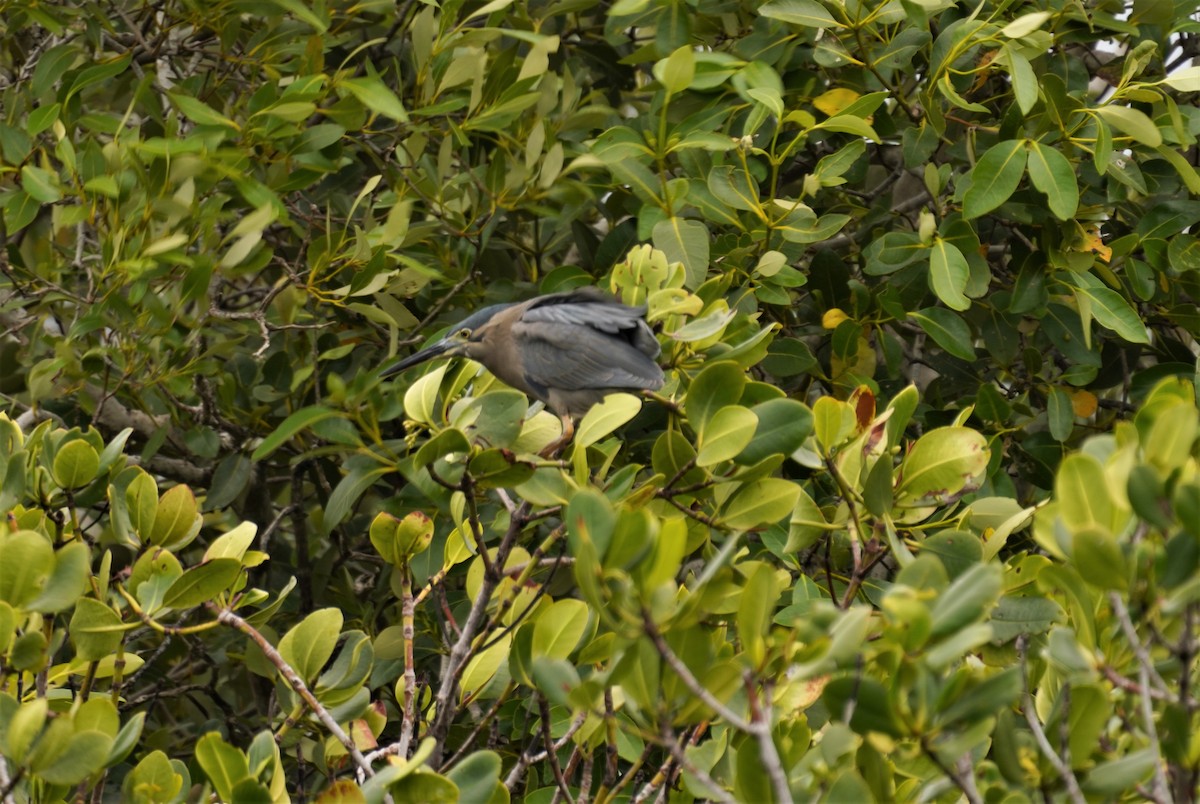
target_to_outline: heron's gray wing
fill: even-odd
[[[529,320],[528,312],[513,328],[513,335],[519,342],[525,378],[533,386],[543,389],[579,390],[588,389],[636,389],[657,390],[663,383],[662,369],[649,356],[619,337],[608,335],[588,325],[568,324],[555,321]]]
[[[553,303],[532,306],[524,312],[520,321],[530,323],[544,323],[592,329],[623,341],[651,359],[655,358],[661,353],[661,348],[644,319],[646,310],[644,306],[632,307],[613,301],[603,301],[603,294],[599,292],[584,294],[578,290],[567,294],[553,294],[562,297]]]

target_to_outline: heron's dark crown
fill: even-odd
[[[478,310],[454,326],[450,331],[451,336],[464,329],[473,332],[488,323],[495,315],[503,310],[513,306],[511,302],[487,306]]]

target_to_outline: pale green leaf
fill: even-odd
[[[823,6],[815,0],[770,0],[758,8],[758,13],[762,16],[805,27],[815,28],[842,27]]]
[[[610,434],[633,418],[640,411],[642,404],[640,398],[629,393],[617,393],[609,395],[598,404],[592,407],[579,423],[574,436],[574,443],[577,449],[584,449]]]
[[[1161,132],[1152,120],[1142,111],[1129,107],[1111,105],[1098,108],[1094,112],[1115,128],[1138,142],[1155,149],[1162,144],[1163,140]]]
[[[961,311],[970,308],[971,302],[964,294],[970,274],[969,264],[959,248],[941,237],[936,237],[930,251],[930,285],[940,300],[950,308]]]
[[[659,221],[654,227],[652,237],[654,246],[665,253],[669,261],[682,263],[685,274],[685,287],[692,289],[698,288],[704,281],[707,276],[711,235],[705,225],[699,221],[672,216]]]

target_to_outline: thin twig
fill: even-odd
[[[1067,795],[1074,804],[1086,804],[1086,800],[1070,767],[1065,764],[1051,745],[1037,716],[1028,683],[1028,667],[1026,653],[1026,639],[1023,634],[1018,639],[1016,644],[1021,668],[1023,687],[1023,699],[1022,708],[1027,722],[1041,751],[1063,781],[1067,789]]]
[[[983,804],[983,800],[979,795],[974,783],[973,777],[965,778],[958,771],[944,763],[933,747],[928,744],[926,740],[921,739],[921,747],[925,755],[938,767],[940,771],[956,785],[970,804]]]
[[[751,721],[755,728],[752,733],[758,740],[762,762],[772,785],[775,801],[789,803],[793,801],[785,773],[773,738],[769,713],[761,706],[754,679],[748,669],[744,677],[751,714]]]
[[[1138,659],[1139,680],[1143,689],[1149,689],[1151,672],[1154,671],[1150,658],[1137,634],[1124,602],[1115,592],[1109,592],[1110,604],[1117,615],[1124,633],[1133,648]],[[1145,728],[1152,747],[1157,756],[1162,757],[1161,746],[1154,719],[1150,696],[1146,694],[1137,695],[1140,706]],[[1154,767],[1153,800],[1161,804],[1173,801],[1162,761],[1155,761]]]
[[[664,743],[679,766],[686,772],[692,775],[706,790],[706,796],[709,800],[731,804],[735,801],[718,782],[712,778],[709,773],[693,764],[687,757],[682,745],[677,742],[671,731],[668,723],[664,722],[663,731]],[[687,742],[686,735],[683,742]]]
[[[446,737],[458,708],[451,706],[451,701],[458,686],[458,676],[468,659],[475,636],[484,619],[488,604],[499,579],[498,574],[485,572],[481,587],[447,659],[443,682],[436,695],[436,715],[428,733],[437,741],[431,765],[439,766]],[[503,567],[515,541],[525,524],[525,517],[530,507],[529,502],[523,502],[516,512],[510,516],[509,527],[496,551],[495,563]]]
[[[19,779],[20,773],[10,777],[6,758],[0,753],[0,793],[2,793],[0,800],[5,804],[15,804],[15,800],[11,793]]]
[[[374,776],[373,767],[366,760],[353,741],[332,717],[329,712],[316,698],[303,680],[269,641],[247,621],[229,610],[225,609],[217,612],[217,618],[219,622],[233,627],[250,637],[258,646],[266,657],[276,668],[291,687],[304,701],[330,733],[341,742],[361,772],[368,777]]]
[[[668,663],[688,688],[707,706],[734,728],[755,737],[758,742],[763,766],[770,778],[777,802],[789,802],[793,801],[771,731],[770,716],[759,706],[753,679],[747,674],[747,687],[751,711],[750,720],[743,718],[721,702],[697,680],[690,670],[671,649],[653,621],[649,611],[643,609],[644,632],[649,636],[662,658]]]
[[[654,644],[660,655],[672,668],[693,694],[700,698],[703,703],[735,729],[749,734],[754,732],[756,727],[752,722],[740,716],[720,701],[696,679],[690,670],[678,657],[669,646],[653,621],[648,610],[643,610],[644,631]]]
[[[569,802],[572,798],[571,792],[558,759],[556,746],[551,734],[550,727],[551,714],[549,704],[544,695],[538,692],[537,697],[541,722],[541,730],[546,748],[545,754],[559,789]]]
[[[513,789],[521,780],[530,765],[545,760],[548,755],[545,750],[535,753],[532,745],[529,750],[522,753],[516,764],[505,779],[504,785],[511,793]],[[586,720],[586,712],[580,712],[563,736],[553,743],[554,751],[560,750],[578,731]]]
[[[403,676],[404,680],[402,729],[397,748],[397,755],[405,759],[409,756],[408,752],[416,721],[416,683],[414,653],[414,616],[415,610],[412,589],[412,577],[407,560],[398,567],[401,575],[402,609],[402,633],[405,663]]]

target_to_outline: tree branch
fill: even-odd
[[[277,669],[291,688],[295,691],[314,713],[327,730],[344,746],[356,765],[366,777],[374,776],[373,768],[359,750],[353,741],[312,693],[303,680],[268,640],[256,629],[245,620],[228,609],[217,611],[217,621],[234,628],[249,636],[259,647],[267,658]]]
[[[1022,634],[1016,642],[1021,667],[1023,687],[1023,698],[1022,709],[1027,722],[1041,751],[1063,781],[1067,789],[1067,795],[1074,804],[1086,804],[1086,800],[1071,769],[1062,760],[1051,745],[1037,716],[1028,683],[1028,668],[1026,652],[1026,637]]]

